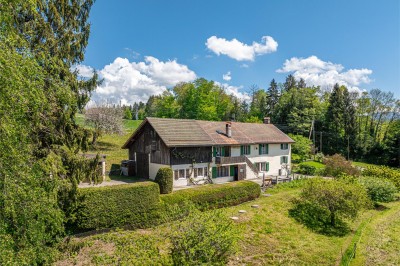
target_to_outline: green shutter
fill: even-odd
[[[221,147],[221,156],[224,157],[225,155],[225,147]]]
[[[249,153],[248,153],[250,156],[251,152],[251,145],[248,145],[249,149]]]
[[[263,154],[262,153],[262,144],[259,144],[259,155]]]
[[[244,154],[244,150],[243,146],[240,146],[240,154],[243,155]]]
[[[216,147],[213,147],[213,157],[216,157]]]
[[[283,144],[280,144],[281,150],[283,150]]]
[[[266,171],[269,171],[269,162],[266,162]]]
[[[266,146],[266,154],[269,154],[269,144],[265,144]]]
[[[217,176],[217,167],[212,167],[212,178],[216,178]]]
[[[231,165],[230,168],[230,176],[234,176],[234,170],[235,166],[233,165]]]
[[[283,156],[281,156],[280,158],[280,162],[282,165],[283,161]]]

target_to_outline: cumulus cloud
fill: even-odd
[[[223,74],[223,80],[228,81],[232,80],[231,79],[231,72],[229,71],[225,74]]]
[[[79,76],[83,78],[91,78],[93,75],[94,69],[92,67],[84,65],[76,65],[71,68],[72,71],[77,71]]]
[[[250,45],[245,44],[237,40],[238,39],[227,40],[224,38],[219,38],[216,36],[212,36],[207,39],[206,45],[208,49],[214,52],[215,54],[220,55],[222,54],[232,58],[238,61],[254,61],[255,57],[259,55],[275,52],[277,50],[278,44],[271,36],[263,36],[260,43],[254,42]]]
[[[196,74],[185,65],[179,64],[176,60],[163,62],[154,57],[146,56],[143,62],[131,62],[127,59],[118,57],[110,64],[99,70],[99,76],[103,79],[103,83],[99,86],[93,94],[92,100],[98,104],[107,103],[113,103],[132,104],[138,101],[146,102],[148,98],[152,95],[160,94],[168,88],[173,86],[180,82],[187,82],[192,81],[196,78]],[[79,66],[85,69],[91,67],[83,66]]]
[[[224,89],[227,94],[236,96],[238,98],[241,100],[243,100],[249,102],[251,98],[248,93],[239,91],[244,87],[242,86],[238,86],[240,87],[233,86],[226,83],[215,82],[216,85],[219,86]]]
[[[300,58],[294,57],[285,61],[284,66],[276,71],[280,73],[293,73],[294,77],[297,79],[303,78],[308,85],[320,86],[323,88],[330,88],[336,83],[346,86],[350,91],[360,91],[359,84],[367,84],[371,82],[370,75],[372,74],[372,70],[364,68],[360,69],[350,69],[345,71],[343,65],[324,61],[315,56],[311,56],[307,58]]]

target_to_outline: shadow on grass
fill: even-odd
[[[97,141],[97,142],[93,147],[94,150],[110,151],[114,151],[117,148],[119,148],[119,145],[115,144],[116,143],[112,143],[101,141]]]
[[[325,210],[311,204],[307,203],[297,203],[293,208],[289,210],[289,215],[297,221],[313,231],[320,234],[328,236],[343,236],[349,233],[350,229],[346,223],[340,219],[336,217],[335,226],[331,226],[329,212]]]

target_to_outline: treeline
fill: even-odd
[[[265,116],[271,117],[271,121],[284,132],[306,136],[313,141],[313,149],[315,153],[320,152],[330,155],[339,153],[350,159],[390,165],[399,167],[400,127],[400,101],[394,97],[393,93],[374,89],[369,92],[351,92],[344,86],[335,85],[331,90],[323,90],[319,87],[308,86],[303,79],[296,80],[293,75],[289,75],[283,84],[279,84],[273,79],[266,89],[251,86],[249,95],[251,100],[246,101],[233,95],[229,95],[224,88],[211,81],[202,78],[190,83],[181,83],[160,95],[152,95],[146,103],[140,102],[133,105],[124,107],[124,116],[128,119],[142,119],[149,117],[180,118],[221,121],[226,120],[232,120],[244,122],[261,122]]]

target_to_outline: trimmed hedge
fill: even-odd
[[[155,178],[155,182],[159,184],[160,192],[162,194],[168,194],[172,192],[173,188],[173,172],[171,168],[169,167],[162,167],[164,168],[160,168],[157,173]]]
[[[161,195],[161,201],[169,205],[182,203],[186,201],[190,201],[194,203],[195,206],[201,210],[211,209],[237,205],[241,203],[256,199],[260,196],[261,190],[259,185],[251,181],[239,181],[217,185],[205,185],[200,187],[182,190],[177,191],[171,194]]]
[[[159,188],[157,184],[153,182],[141,182],[131,184],[110,186],[104,187],[79,189],[78,195],[79,199],[79,206],[76,215],[76,226],[78,230],[87,230],[100,229],[125,226],[126,225],[134,227],[146,227],[157,217],[159,204]]]

